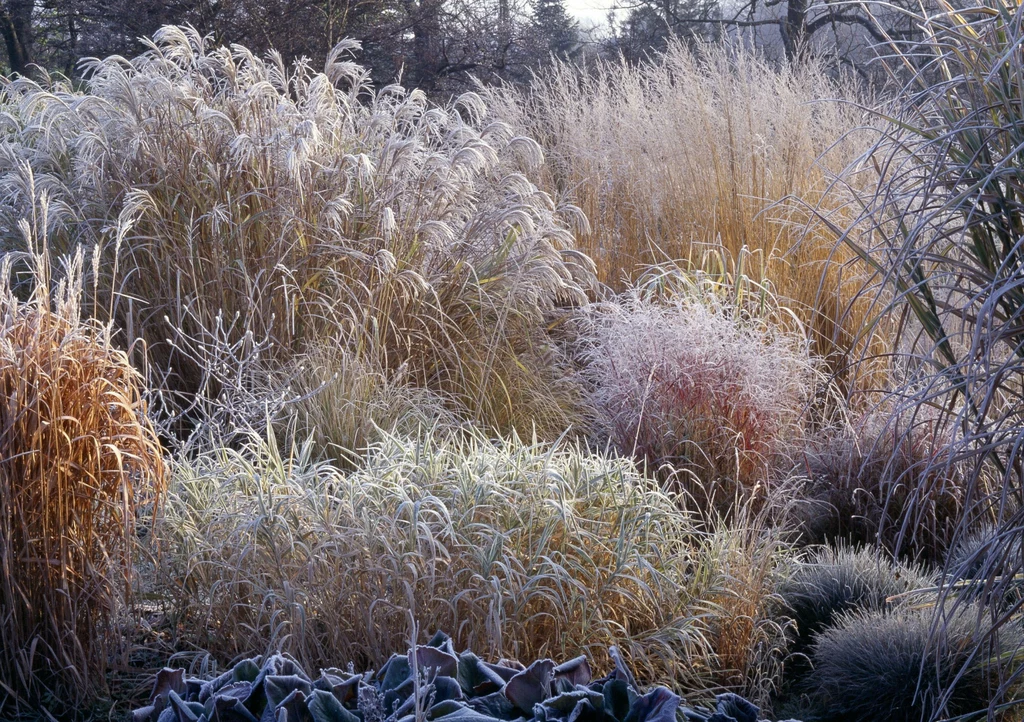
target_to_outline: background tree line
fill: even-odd
[[[343,37],[361,41],[360,63],[373,68],[376,81],[386,83],[401,77],[405,83],[433,91],[473,75],[520,79],[553,54],[567,56],[579,49],[578,25],[566,11],[562,0],[0,0],[0,28],[4,42],[4,71],[31,75],[35,66],[73,75],[80,57],[131,56],[141,48],[138,38],[149,36],[163,24],[190,24],[219,43],[238,43],[258,52],[276,49],[287,63],[300,57],[321,58]]]
[[[0,0],[0,30],[3,36],[3,71],[28,75],[42,68],[74,76],[80,57],[131,56],[140,49],[139,40],[166,23],[190,24],[219,43],[239,43],[257,51],[278,50],[287,63],[299,57],[321,58],[343,37],[355,38],[363,45],[358,61],[373,70],[375,83],[388,83],[397,80],[433,92],[458,91],[473,75],[486,81],[497,79],[520,82],[553,58],[584,59],[588,56],[620,56],[631,63],[662,50],[672,35],[696,41],[737,35],[780,58],[792,58],[804,52],[818,53],[859,69],[872,54],[868,46],[913,35],[914,29],[891,3],[876,11],[864,4],[823,0],[610,0],[607,23],[597,29],[581,27],[562,0]]]

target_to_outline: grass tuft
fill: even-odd
[[[72,712],[103,689],[110,656],[118,651],[117,613],[123,612],[129,590],[138,518],[158,500],[165,471],[154,430],[146,417],[141,379],[124,353],[113,348],[110,327],[93,320],[82,321],[83,254],[74,255],[60,278],[54,273],[44,248],[16,265],[14,256],[7,256],[0,271],[0,557],[4,562],[0,581],[0,677],[0,713],[29,712],[44,704],[56,713]],[[33,224],[20,224],[30,248],[45,231],[47,212],[45,199]],[[15,274],[16,266],[29,272]]]
[[[894,563],[870,549],[843,548],[836,550],[825,548],[812,554],[808,560],[797,562],[791,573],[780,582],[777,592],[781,605],[780,614],[795,622],[786,673],[787,680],[791,682],[807,672],[807,657],[816,638],[833,625],[845,614],[856,611],[879,611],[888,609],[893,601],[900,603],[907,592],[934,586],[935,582],[921,567]]]
[[[934,561],[942,560],[956,532],[964,509],[966,484],[960,465],[945,464],[951,433],[942,430],[945,425],[931,409],[908,409],[886,415],[883,409],[836,421],[818,429],[796,444],[794,478],[803,480],[801,526],[805,542],[879,545],[891,552]]]
[[[721,298],[697,281],[687,285],[672,282],[687,275],[662,269],[636,292],[596,308],[586,335],[588,341],[586,376],[592,390],[588,401],[596,413],[596,427],[620,453],[643,460],[652,474],[675,474],[675,482],[695,496],[702,505],[715,498],[715,483],[733,480],[748,490],[767,478],[785,457],[790,438],[800,433],[802,415],[819,379],[803,335],[773,322],[767,315],[755,315],[731,298]],[[735,489],[725,489],[717,502],[731,503]]]
[[[220,661],[255,651],[278,649],[313,667],[341,659],[377,667],[407,644],[410,612],[422,630],[449,629],[456,640],[494,658],[560,657],[586,653],[603,665],[609,645],[617,645],[642,680],[695,691],[726,687],[754,691],[770,687],[768,662],[734,647],[746,640],[777,640],[763,612],[768,597],[747,606],[748,591],[764,592],[784,553],[777,533],[752,517],[744,535],[730,536],[702,523],[635,470],[628,460],[594,455],[566,442],[553,445],[519,440],[492,441],[468,429],[464,433],[403,438],[384,433],[350,473],[313,460],[311,443],[284,453],[271,441],[255,436],[241,450],[219,449],[177,463],[161,534],[167,545],[168,574],[177,594],[182,644],[207,650]],[[735,628],[746,614],[752,626],[743,634]]]
[[[464,438],[407,440],[386,434],[350,474],[311,460],[311,443],[283,455],[276,445],[255,437],[240,451],[220,449],[177,464],[164,523],[176,585],[187,592],[188,627],[202,631],[196,642],[223,660],[251,650],[282,649],[310,667],[345,658],[377,667],[406,645],[410,611],[422,629],[451,629],[456,640],[495,658],[532,658],[588,652],[603,660],[607,644],[618,644],[644,679],[669,679],[690,673],[687,657],[702,658],[705,645],[699,620],[687,613],[686,570],[693,553],[686,543],[695,526],[673,501],[635,473],[628,462],[591,455],[569,446],[490,441],[470,431]]]
[[[983,718],[1001,682],[998,666],[991,662],[1001,657],[1019,655],[1024,636],[1016,626],[1005,627],[994,638],[986,640],[978,609],[967,605],[937,624],[933,608],[892,613],[877,611],[849,615],[818,637],[813,654],[814,668],[807,680],[812,711],[808,718],[817,722],[870,722],[883,719],[895,722],[912,722],[980,713]]]

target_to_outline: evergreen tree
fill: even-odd
[[[559,58],[565,58],[572,54],[579,42],[578,24],[576,20],[571,17],[566,8],[564,0],[533,0],[533,22],[538,42],[550,53]]]
[[[635,0],[629,4],[629,13],[615,30],[618,48],[629,61],[637,61],[652,52],[664,51],[669,38],[673,36],[688,41],[717,39],[722,17],[720,0]]]

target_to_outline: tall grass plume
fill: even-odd
[[[177,333],[202,337],[223,319],[272,342],[265,359],[272,371],[312,343],[332,339],[350,354],[444,395],[467,416],[486,426],[556,435],[573,422],[576,392],[547,333],[571,305],[585,302],[593,279],[589,260],[571,248],[578,210],[558,206],[523,175],[542,161],[540,147],[505,124],[489,120],[481,97],[467,93],[446,106],[431,103],[422,92],[395,85],[373,90],[365,70],[347,59],[355,45],[344,41],[316,68],[303,61],[287,68],[276,54],[260,59],[241,46],[218,47],[191,29],[167,26],[157,32],[144,53],[128,61],[121,58],[88,61],[81,90],[60,79],[16,80],[4,84],[0,100],[9,126],[0,157],[4,219],[17,218],[28,199],[28,172],[65,211],[54,233],[53,248],[100,245],[104,248],[102,292],[129,341],[141,337],[168,393],[194,394],[203,386],[205,369],[166,341]],[[104,231],[115,224],[124,230],[116,244],[102,244]]]

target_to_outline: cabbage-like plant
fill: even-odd
[[[714,710],[680,708],[682,699],[665,687],[656,687],[643,694],[614,647],[608,653],[615,663],[612,672],[595,680],[585,655],[560,664],[545,658],[526,666],[514,661],[484,662],[471,652],[457,653],[448,636],[438,632],[426,645],[417,645],[405,654],[395,654],[376,672],[356,673],[335,668],[323,669],[317,678],[310,677],[293,659],[281,654],[244,660],[212,680],[185,678],[184,670],[165,668],[157,676],[149,704],[133,712],[133,722],[253,722],[265,720],[309,720],[313,722],[367,722],[385,720],[400,722],[511,722],[677,722],[677,712],[693,722],[758,722],[758,708],[734,693],[717,696]]]

